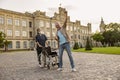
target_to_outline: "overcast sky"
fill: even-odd
[[[120,23],[120,5],[119,0],[0,0],[0,8],[11,10],[19,12],[23,12],[23,13],[27,11],[29,12],[33,12],[37,10],[39,10],[47,13],[45,14],[51,17],[52,15],[53,17],[54,12],[58,12],[58,8],[60,5],[58,4],[61,4],[61,7],[66,8],[67,12],[68,10],[68,14],[70,17],[71,21],[80,20],[82,25],[87,25],[87,23],[91,23],[92,25],[92,32],[94,32],[99,29],[99,25],[101,20],[101,17],[103,17],[104,22],[108,24],[108,23],[113,22],[115,22]]]

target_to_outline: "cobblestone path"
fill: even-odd
[[[20,52],[16,52],[4,53],[0,54],[0,80],[120,80],[120,55],[110,55],[102,54],[84,53],[73,53],[73,56],[75,63],[77,71],[78,72],[71,72],[71,70],[68,57],[66,53],[67,52],[64,52],[63,63],[64,66],[63,67],[64,70],[62,71],[61,72],[56,70],[58,68],[56,67],[55,67],[50,70],[44,68],[40,68],[38,65],[36,53],[36,51],[22,51]]]

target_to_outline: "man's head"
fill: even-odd
[[[37,28],[37,33],[40,33],[40,28]]]
[[[58,30],[61,28],[58,22],[57,23],[56,21],[55,26],[57,29]]]

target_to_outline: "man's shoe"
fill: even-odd
[[[43,65],[39,65],[40,69],[41,68],[45,67]]]
[[[78,71],[74,68],[70,71],[74,72]]]
[[[57,71],[62,71],[63,69],[62,68],[58,68]]]

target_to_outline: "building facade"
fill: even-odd
[[[59,13],[55,12],[53,17],[46,16],[46,12],[43,12],[38,10],[32,13],[27,12],[23,13],[13,11],[2,9],[0,7],[0,31],[4,32],[7,36],[6,39],[11,42],[8,46],[8,49],[33,49],[35,45],[34,46],[36,32],[37,28],[40,28],[42,32],[42,33],[46,34],[46,35],[48,39],[49,44],[52,48],[56,48],[57,47],[57,43],[54,38],[55,38],[56,32],[57,31],[55,27],[55,22],[59,22],[61,26],[64,23],[65,17],[64,18],[65,14],[64,12],[67,10],[65,8],[59,7],[58,12]],[[70,16],[68,16],[67,27],[67,31],[69,35],[71,38],[71,46],[72,48],[75,42],[78,42],[80,46],[84,47],[85,46],[87,37],[91,36],[91,24],[89,23],[88,22],[87,26],[81,25],[80,21],[76,20],[75,22],[70,21]]]

